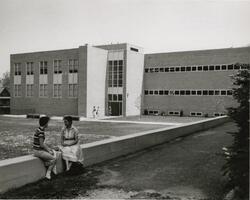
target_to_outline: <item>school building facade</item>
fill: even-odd
[[[169,53],[144,54],[142,48],[134,45],[123,43],[117,44],[94,46],[87,45],[72,49],[16,54],[11,55],[10,59],[11,97],[10,105],[12,114],[22,114],[35,113],[61,116],[66,114],[92,117],[93,107],[99,108],[99,117],[110,115],[117,116],[129,116],[142,114],[161,115],[211,116],[224,114],[227,107],[237,105],[232,96],[232,82],[230,76],[239,70],[237,63],[250,63],[250,47],[207,50]]]

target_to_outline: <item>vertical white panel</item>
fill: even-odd
[[[44,76],[43,74],[39,76],[39,83],[42,84],[48,84],[48,75],[45,74]]]
[[[68,76],[68,83],[71,84],[77,84],[78,82],[78,73],[69,73]]]
[[[53,83],[56,84],[62,84],[62,74],[53,74]]]
[[[34,84],[34,75],[26,75],[26,84]]]
[[[21,76],[19,75],[15,75],[14,78],[14,84],[19,85],[17,84],[21,84]]]

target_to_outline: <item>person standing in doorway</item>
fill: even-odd
[[[96,116],[98,119],[99,115],[99,105],[96,110]]]
[[[112,110],[110,105],[108,108],[108,113],[110,117],[112,114]]]
[[[93,108],[92,113],[94,119],[96,116],[96,109],[94,105]]]

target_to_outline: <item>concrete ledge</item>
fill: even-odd
[[[214,127],[229,121],[229,118],[226,116],[222,116],[191,123],[164,128],[132,134],[115,138],[108,139],[87,144],[81,145],[83,152],[85,160],[85,166],[95,164],[114,158],[131,153],[169,141],[175,138],[185,136],[193,133],[199,131]],[[28,183],[34,182],[44,177],[45,173],[45,168],[41,160],[32,156],[33,155],[24,156],[0,161],[0,192],[4,192],[10,189],[22,186]],[[61,157],[57,164],[57,170],[59,173],[63,172],[63,167]]]

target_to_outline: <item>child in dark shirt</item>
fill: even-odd
[[[45,130],[48,126],[49,120],[50,118],[47,116],[41,116],[39,119],[39,123],[40,127],[37,129],[34,135],[33,146],[34,151],[34,155],[42,160],[43,160],[44,163],[47,168],[48,166],[45,177],[48,179],[51,179],[51,172],[54,167],[55,167],[56,161],[56,157],[54,154],[52,149],[50,148],[44,143],[45,139]]]

